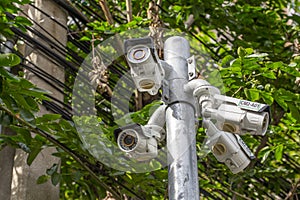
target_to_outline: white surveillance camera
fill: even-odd
[[[269,106],[265,104],[262,104],[234,98],[216,94],[213,98],[214,105],[210,107],[202,109],[202,113],[203,117],[208,118],[215,119],[217,128],[226,132],[234,133],[239,134],[244,134],[249,133],[253,135],[265,135],[270,121]]]
[[[144,161],[149,160],[156,157],[157,155],[157,139],[159,139],[160,135],[159,133],[147,127],[144,127],[138,124],[132,124],[115,130],[114,132],[115,136],[119,149],[126,153],[127,156],[135,159],[138,161]]]
[[[230,133],[218,130],[215,126],[211,121],[205,121],[204,124],[205,128],[207,128],[207,133],[206,131],[208,137],[207,141],[207,145],[210,149],[218,161],[225,163],[230,170],[234,174],[238,173],[244,170],[249,164],[251,160],[255,158],[255,157],[251,151],[241,138],[237,135]]]
[[[196,100],[197,108],[198,115],[204,118],[214,120],[216,125],[218,129],[227,132],[239,134],[244,134],[249,133],[253,135],[264,135],[267,131],[268,126],[271,120],[270,113],[270,109],[269,105],[234,98],[221,95],[219,89],[215,87],[210,85],[207,81],[198,79],[192,81],[187,84],[185,88],[187,91],[192,90],[194,96]]]
[[[155,48],[154,49],[154,44],[152,38],[148,37],[144,37],[146,38],[130,39],[126,40],[124,44],[126,57],[131,70],[131,75],[134,82],[137,88],[141,92],[147,92],[152,95],[156,95],[161,85],[162,81],[164,77],[164,71],[162,67]]]

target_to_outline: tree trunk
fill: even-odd
[[[11,192],[11,191],[12,171],[14,163],[15,150],[16,149],[10,146],[6,146],[1,152],[0,150],[0,199],[3,200],[10,200]],[[7,128],[1,128],[4,130],[0,130],[1,134],[10,135],[14,135],[14,133],[11,129]]]
[[[51,181],[39,185],[35,183],[39,177],[45,174],[46,170],[51,167],[55,163],[59,163],[59,159],[51,154],[55,152],[55,148],[47,148],[41,152],[29,167],[26,162],[27,154],[20,150],[16,151],[13,174],[12,189],[12,193],[11,200],[59,200],[59,185],[55,186],[52,185]],[[51,40],[53,45],[60,45],[52,38],[54,37],[61,43],[65,45],[67,41],[67,30],[53,20],[38,10],[31,7],[28,10],[28,15],[32,17],[34,21],[38,23],[42,28],[41,28],[34,24],[34,26],[38,31],[46,36]],[[62,82],[64,82],[64,69],[51,62],[51,59],[46,56],[43,52],[33,49],[32,53],[29,54],[27,58],[33,62],[37,66],[56,78]],[[67,13],[52,0],[35,0],[34,5],[53,18],[66,26],[67,26]],[[38,77],[34,74],[26,71],[25,73],[28,80],[35,84],[40,88],[50,91],[55,98],[63,101],[63,95],[43,80]],[[39,114],[40,116],[44,114],[49,113],[44,106],[40,106],[40,110]],[[53,48],[48,44],[42,41],[42,39],[37,36],[33,36],[35,39],[51,48]]]

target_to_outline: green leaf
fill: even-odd
[[[265,71],[267,72],[262,72],[262,74],[261,75],[268,78],[272,79],[276,79],[277,78],[274,72],[272,71]]]
[[[38,111],[39,109],[38,103],[37,102],[34,98],[27,96],[28,97],[24,97],[29,106],[30,106],[32,112],[33,111]]]
[[[17,16],[16,18],[15,16],[15,22],[23,25],[29,26],[33,25],[31,21],[26,18],[21,16]]]
[[[99,194],[101,199],[104,199],[107,195],[106,189],[102,188],[104,187],[99,187],[98,191],[99,189]]]
[[[44,175],[43,175],[39,177],[36,182],[38,184],[42,184],[46,182],[50,179],[50,176]]]
[[[295,67],[291,67],[284,65],[280,67],[281,70],[287,73],[296,77],[300,77],[300,72],[298,71],[297,70]]]
[[[288,106],[293,118],[297,120],[298,123],[300,123],[300,117],[299,108],[297,107],[292,103],[287,103]]]
[[[55,186],[60,182],[62,178],[61,174],[60,174],[56,172],[52,174],[51,177],[51,181],[54,186]]]
[[[267,67],[270,67],[272,69],[277,69],[283,66],[283,63],[281,62],[273,62],[275,63],[271,63],[270,66]]]
[[[247,55],[251,54],[255,51],[251,48],[246,48],[245,51]]]
[[[35,145],[32,149],[31,147],[31,152],[29,154],[27,158],[27,164],[30,166],[40,152],[41,152],[42,148],[38,145],[36,147]]]
[[[244,92],[248,100],[252,101],[256,101],[260,99],[260,91],[256,89],[245,89]]]
[[[246,56],[246,52],[244,48],[243,47],[239,47],[237,51],[237,53],[240,58],[244,58]]]
[[[61,115],[59,114],[44,114],[42,118],[48,121],[54,121],[60,119],[61,119]]]
[[[14,99],[20,107],[22,107],[26,109],[27,110],[31,110],[31,106],[29,106],[23,95],[21,95],[18,93],[14,93],[10,95],[13,97],[11,98],[15,98]]]
[[[272,105],[271,104],[273,103],[274,99],[271,93],[268,93],[263,91],[259,94],[261,94],[262,98],[266,104]]]
[[[79,181],[80,179],[83,175],[80,171],[76,171],[75,173],[72,173],[72,177],[74,181]]]
[[[0,118],[0,124],[3,126],[8,126],[12,123],[12,119],[13,120],[11,116],[10,116],[5,113],[1,113]]]
[[[54,174],[56,171],[57,173],[58,167],[59,165],[55,163],[56,164],[53,164],[51,168],[47,169],[46,173],[48,174],[46,175],[50,175],[50,176]]]
[[[293,99],[293,95],[288,92],[285,91],[287,90],[282,89],[278,89],[280,90],[275,91],[274,96],[275,101],[286,111],[288,110],[288,103],[287,105],[286,101],[291,101]]]
[[[270,54],[264,53],[261,53],[257,54],[252,54],[245,57],[249,58],[259,58],[266,57]]]
[[[233,60],[234,60],[234,57],[232,55],[228,55],[226,56],[222,59],[221,66],[225,66],[226,65]]]
[[[92,39],[87,36],[82,36],[84,37],[80,38],[80,41],[92,41],[90,40]]]
[[[288,90],[281,88],[276,91],[276,95],[280,98],[285,100],[286,101],[293,101],[297,99],[297,95],[289,90]]]
[[[8,54],[0,54],[0,67],[11,67],[17,65],[21,62],[21,60],[17,55],[10,53],[6,53]]]
[[[268,157],[271,151],[272,150],[269,150],[265,152],[262,157],[261,162],[262,163],[264,163]]]
[[[182,8],[181,6],[175,5],[174,7],[173,5],[173,9],[175,12],[179,12]]]
[[[285,99],[278,98],[275,98],[275,100],[286,112],[288,108],[288,107],[287,103],[283,100]]]
[[[20,77],[19,79],[18,77],[13,75],[13,74],[10,73],[2,67],[0,65],[0,75],[8,79],[13,80],[19,82],[20,81]]]
[[[275,158],[278,162],[279,161],[282,159],[283,151],[283,145],[281,144],[277,146],[275,150]]]
[[[20,109],[20,115],[22,118],[28,122],[32,123],[35,119],[35,117],[32,112],[29,111],[24,109]]]

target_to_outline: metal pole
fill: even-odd
[[[169,200],[199,200],[199,195],[198,176],[196,152],[196,144],[195,115],[195,111],[192,94],[184,92],[184,86],[188,81],[188,71],[187,60],[190,56],[190,47],[188,41],[182,37],[175,36],[170,38],[165,42],[164,51],[164,61],[172,67],[167,74],[163,90],[163,97],[168,105],[166,112],[167,147],[169,152],[168,156],[169,168],[168,178],[169,182],[168,188],[169,190]]]

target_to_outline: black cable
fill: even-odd
[[[77,71],[77,67],[76,67],[72,65],[63,58],[57,54],[51,49],[45,45],[40,43],[39,41],[33,38],[27,34],[23,32],[19,29],[15,27],[12,27],[11,30],[16,34],[34,45],[35,48],[40,50],[46,55],[53,60],[57,61],[60,65],[61,67],[65,68],[67,67],[73,70],[74,71],[72,72]],[[76,74],[74,73],[73,73],[74,75]]]
[[[66,2],[67,1],[59,0],[52,0],[56,3],[70,13],[71,16],[74,16],[85,24],[89,23],[89,20],[86,18],[80,13]]]
[[[60,107],[60,106],[53,102],[43,100],[42,103],[46,108],[50,110],[54,113],[60,114],[64,119],[68,120],[72,120],[72,116],[71,113],[68,112]]]
[[[39,73],[33,68],[29,67],[26,65],[21,63],[20,65],[25,68],[32,72],[33,73],[38,77],[40,78],[56,90],[62,94],[64,94],[64,91],[60,88],[58,87],[48,80],[44,78],[45,77],[39,74],[41,73]]]
[[[72,59],[73,59],[79,63],[81,64],[84,60],[85,59],[79,56],[78,55],[78,54],[67,46],[66,48],[71,58]]]
[[[105,18],[97,13],[96,13],[91,9],[89,7],[83,6],[79,3],[75,2],[76,6],[78,6],[81,10],[86,12],[90,17],[94,17],[95,19],[98,18],[102,20],[103,21],[105,21]],[[99,10],[101,10],[101,6],[100,8],[98,7]]]
[[[80,24],[74,16],[71,16],[72,19],[78,28],[80,33],[81,32],[83,31],[83,30]]]
[[[220,55],[219,55],[214,51],[204,42],[191,31],[189,31],[189,35],[190,34],[197,40],[207,48],[210,52],[214,54],[217,58],[215,58],[213,57],[214,60],[219,61],[221,59]]]
[[[42,26],[32,18],[26,13],[22,10],[21,9],[21,13],[29,19],[37,26],[46,33],[55,41],[56,41],[57,44],[61,45],[61,47],[65,47],[65,45],[61,43],[58,39],[51,34]],[[28,28],[35,28],[31,26],[26,26],[26,30]]]
[[[62,44],[58,39],[51,34],[43,27],[38,23],[35,21],[28,15],[23,11],[21,11],[22,13],[23,14],[32,21],[32,22],[46,33],[55,41],[61,46],[61,51],[64,50],[63,52],[67,52],[67,54],[69,54],[73,59],[75,56],[77,63],[78,64],[80,64],[81,63],[83,59],[77,55],[74,51],[69,48],[66,48],[66,45]],[[42,39],[43,39],[49,44],[50,40],[52,42],[51,40],[42,34],[40,34]],[[37,30],[33,27],[30,27],[36,31],[35,32],[36,34]],[[57,48],[57,45],[54,45],[54,48]],[[27,30],[29,27],[27,26],[26,26]],[[79,59],[80,58],[82,59]]]
[[[46,33],[62,47],[57,46],[57,44],[54,44],[53,46],[53,41],[43,34],[39,32],[36,28],[32,27],[25,26],[27,27],[25,28],[41,38],[42,39],[48,44],[53,48],[57,50],[63,55],[67,57],[69,55],[73,58],[75,57],[76,59],[74,60],[78,62],[73,64],[75,64],[81,65],[80,64],[83,59],[77,55],[74,51],[68,48],[65,47],[67,46],[63,44],[58,40],[38,23],[31,18],[30,18],[34,23]],[[24,12],[22,13],[25,15],[26,15]],[[29,17],[28,14],[27,16]],[[79,59],[80,58],[82,59]]]
[[[214,196],[209,192],[202,188],[199,188],[199,193],[204,195],[205,197],[209,197],[213,199],[214,200],[222,200],[219,198]]]
[[[5,44],[4,43],[0,43],[7,48],[10,48],[12,51],[14,53],[20,57],[23,61],[25,61],[34,66],[34,68],[24,64],[22,61],[20,64],[21,66],[27,69],[42,79],[46,81],[48,80],[44,79],[46,78],[51,80],[60,86],[70,91],[72,91],[69,87],[57,79],[53,76],[46,72],[42,69],[40,68],[32,62],[26,58],[25,58],[18,52],[13,49],[12,49]],[[47,83],[51,84],[51,86],[56,88],[57,89],[61,90],[54,85],[48,81],[48,82]],[[39,70],[36,70],[37,69]]]
[[[59,92],[63,94],[64,94],[64,91],[60,88],[51,83],[51,82],[47,80],[50,79],[56,83],[70,91],[72,91],[72,90],[60,81],[55,78],[51,75],[45,72],[36,65],[27,59],[23,57],[21,58],[24,60],[25,60],[36,67],[34,68],[30,67],[27,65],[26,65],[23,63],[19,64],[24,68],[27,69],[43,80],[49,85]],[[54,110],[53,108],[53,104],[51,110],[54,111],[56,112],[54,113],[59,113],[64,114],[64,117],[69,119],[71,117],[65,114],[60,112],[63,108],[63,107],[58,108],[60,109]],[[60,101],[58,102],[61,104],[62,104],[70,109],[72,108],[68,105]],[[109,101],[110,97],[108,96],[102,95],[106,98],[105,99]],[[48,95],[48,97],[50,97],[54,100],[59,101],[53,97]],[[105,107],[109,108],[111,106],[106,104]],[[36,69],[36,68],[43,72],[42,73],[37,70]],[[49,107],[50,102],[46,105]],[[99,110],[99,111],[103,112],[103,109]],[[22,56],[18,53],[20,57]],[[112,120],[112,118],[109,119]],[[47,79],[44,78],[46,77]],[[84,100],[83,98],[82,100]]]
[[[68,57],[68,56],[70,52],[67,51],[66,47],[63,48],[56,45],[56,44],[43,34],[36,30],[36,29],[28,27],[28,29],[26,30],[28,30],[40,38],[44,41],[49,45],[51,49],[57,50],[63,57]],[[82,63],[75,60],[71,60],[73,61],[69,61],[74,65],[79,65]],[[73,53],[72,55],[74,55]],[[75,62],[76,61],[78,62]]]
[[[64,102],[61,100],[57,99],[57,98],[47,94],[44,96],[46,96],[54,101],[59,103],[59,104],[63,106],[60,108],[63,108],[69,111],[73,110],[72,109],[72,107],[68,104]]]
[[[76,34],[71,34],[73,35],[68,35],[67,37],[68,41],[72,42],[73,44],[85,53],[87,54],[91,52],[89,51],[91,51],[89,47],[91,45],[83,45],[87,43],[86,42],[80,41],[79,43],[79,41],[81,37],[80,37]],[[88,44],[90,44],[89,42]]]
[[[50,48],[54,50],[60,54],[65,57],[67,56],[67,52],[66,52],[65,48],[58,47],[60,46],[53,41],[51,41],[51,39],[47,37],[39,31],[32,27],[27,27],[27,30],[34,34],[34,35],[39,37],[39,39],[40,39],[45,42],[45,43],[49,45]]]
[[[27,4],[31,6],[46,16],[55,22],[66,30],[68,31],[68,27],[63,24],[57,20],[52,16],[51,16],[39,8],[34,5],[35,4],[29,3],[31,4]]]

